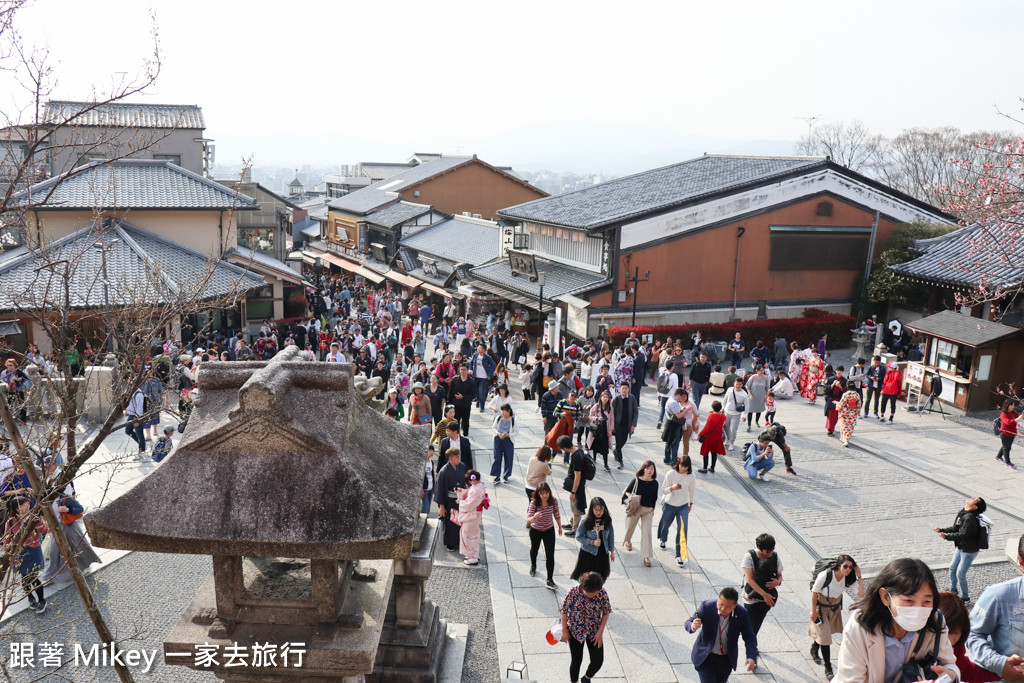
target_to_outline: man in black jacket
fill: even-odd
[[[636,429],[638,415],[638,405],[635,398],[630,392],[630,385],[624,382],[619,387],[620,391],[612,401],[612,405],[614,420],[614,430],[615,444],[614,455],[617,465],[617,469],[623,469],[623,462],[622,447]]]
[[[712,371],[712,366],[706,353],[702,352],[699,357],[699,361],[691,365],[689,373],[691,398],[699,411],[702,397],[707,391]]]
[[[464,435],[468,435],[472,403],[477,394],[476,381],[470,375],[469,367],[466,363],[459,366],[459,373],[450,383],[448,394],[448,401],[456,408],[456,419],[461,426]],[[465,456],[462,463],[466,463]]]
[[[949,570],[951,591],[957,592],[958,583],[961,597],[966,604],[970,601],[966,575],[982,546],[987,547],[987,531],[982,526],[981,516],[987,508],[986,502],[980,497],[968,499],[963,509],[958,512],[953,526],[945,528],[933,528],[943,539],[954,542],[955,550]]]
[[[446,428],[446,436],[441,440],[440,447],[440,453],[447,454],[450,448],[455,448],[459,450],[461,459],[460,462],[466,466],[467,471],[473,468],[473,460],[472,449],[470,441],[467,437],[459,435],[459,426],[457,421],[449,424]]]
[[[877,355],[872,357],[872,365],[866,370],[866,382],[867,394],[863,404],[864,412],[864,417],[868,418],[869,404],[874,396],[874,417],[879,418],[878,406],[886,372],[885,366],[881,364],[881,357]]]

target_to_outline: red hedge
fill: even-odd
[[[704,340],[726,341],[739,331],[750,349],[759,338],[770,346],[776,337],[782,336],[789,342],[797,341],[804,347],[817,341],[822,333],[828,333],[828,348],[845,347],[851,343],[853,329],[856,324],[855,317],[830,313],[816,309],[808,309],[803,312],[806,317],[741,321],[732,323],[712,323],[648,326],[613,326],[608,329],[608,338],[615,345],[621,344],[633,330],[640,336],[653,333],[655,341],[663,340],[670,336],[674,339],[681,337],[688,339],[699,329]]]

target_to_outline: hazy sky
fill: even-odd
[[[490,161],[522,168],[625,173],[679,160],[704,151],[787,152],[808,126],[800,117],[819,116],[828,122],[858,118],[878,133],[894,134],[904,127],[954,125],[966,129],[1011,128],[995,109],[1017,113],[1024,90],[1016,70],[1018,29],[1024,10],[1020,1],[869,0],[858,2],[585,2],[376,2],[154,1],[164,67],[148,102],[201,104],[221,164],[253,153],[255,164],[345,163],[403,158],[413,151],[473,152]],[[137,0],[38,0],[20,15],[19,27],[27,42],[44,42],[59,59],[57,99],[86,97],[92,84],[103,87],[115,72],[135,72],[149,49],[150,7]]]

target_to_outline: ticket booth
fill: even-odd
[[[999,407],[1002,401],[999,391],[1006,391],[1011,383],[1020,388],[1024,370],[1024,332],[1017,328],[947,310],[908,324],[907,327],[921,336],[925,344],[925,355],[922,364],[925,370],[921,390],[924,396],[930,395],[932,378],[938,373],[943,379],[942,402],[966,413],[980,412]]]

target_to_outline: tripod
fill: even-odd
[[[939,411],[942,416],[942,419],[945,420],[946,418],[942,405],[942,401],[937,399],[939,399],[938,394],[932,393],[929,397],[926,408],[929,412],[933,412],[933,406],[936,402],[939,407]]]

